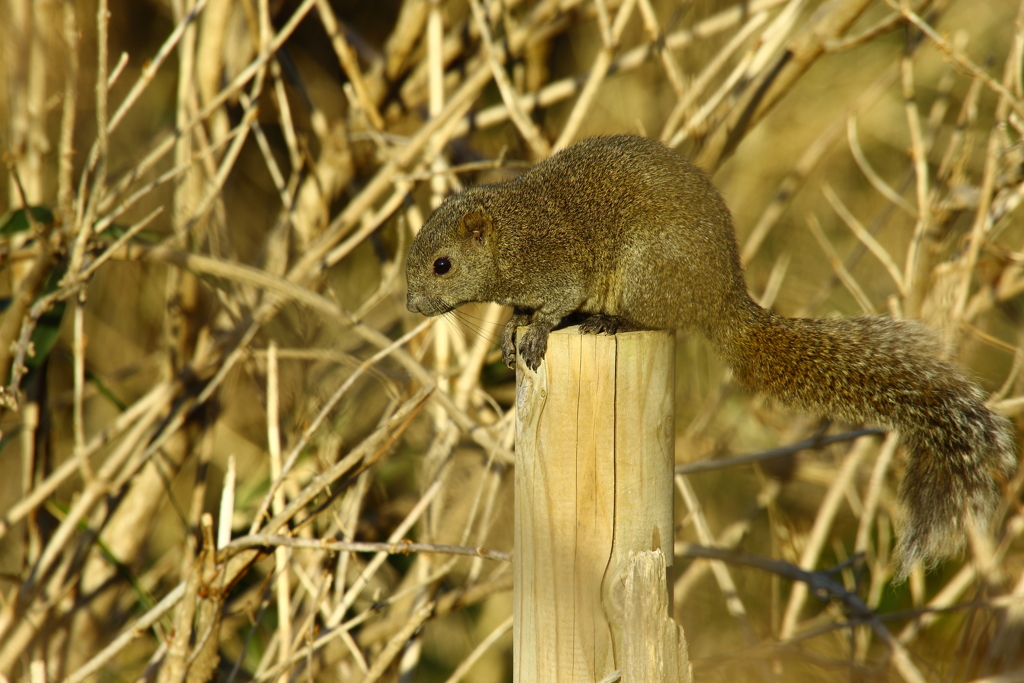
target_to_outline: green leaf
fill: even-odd
[[[56,303],[40,317],[32,336],[32,342],[34,350],[34,356],[26,358],[26,365],[31,371],[40,368],[55,344],[58,337],[61,324],[66,307],[66,303],[61,301]],[[51,269],[40,296],[44,296],[56,290],[67,269],[62,263]]]
[[[12,235],[16,233],[30,229],[31,225],[25,209],[20,209],[6,214],[0,219],[0,235]],[[52,224],[55,220],[54,214],[47,208],[40,206],[30,207],[33,217],[37,223],[48,224]]]
[[[93,540],[101,555],[116,571],[118,575],[130,585],[136,596],[140,609],[144,612],[152,608],[156,603],[155,598],[141,585],[131,568],[118,560],[108,546],[107,546],[97,534]],[[66,519],[71,506],[52,499],[45,502],[44,507],[56,518],[62,521]],[[85,520],[80,520],[77,524],[78,529],[83,532],[91,532],[89,525]]]
[[[128,406],[101,380],[98,376],[87,370],[86,373],[86,379],[94,384],[98,392],[120,410],[123,411],[127,410]]]
[[[129,228],[121,225],[111,224],[103,232],[98,235],[98,238],[112,243],[128,232]],[[151,231],[141,230],[133,236],[131,241],[138,243],[153,245],[158,244],[161,240],[161,236]]]

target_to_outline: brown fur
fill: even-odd
[[[491,301],[514,307],[502,341],[504,361],[511,366],[518,358],[535,370],[543,359],[549,333],[566,315],[583,314],[582,331],[610,333],[625,329],[682,329],[699,331],[732,366],[740,383],[789,404],[849,420],[877,423],[901,432],[909,463],[900,490],[902,517],[896,573],[902,579],[915,561],[931,563],[962,548],[968,521],[985,531],[1001,497],[1000,486],[1016,469],[1015,445],[1007,421],[984,405],[982,393],[942,356],[930,331],[916,323],[881,317],[794,319],[781,317],[759,307],[746,293],[729,209],[705,173],[659,143],[635,135],[588,139],[546,160],[513,181],[470,189],[447,200],[428,220],[412,245],[407,265],[409,310],[431,316],[445,313],[464,303]],[[517,347],[516,328],[528,327]]]

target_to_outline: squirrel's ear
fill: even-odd
[[[483,242],[490,233],[492,229],[490,218],[481,213],[476,211],[470,211],[463,216],[461,220],[461,226],[467,236],[472,238],[479,242]]]

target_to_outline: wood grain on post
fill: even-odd
[[[514,612],[514,680],[520,683],[594,683],[615,670],[621,641],[623,587],[630,551],[662,550],[671,563],[673,530],[674,398],[674,335],[670,332],[629,332],[613,336],[580,335],[575,327],[551,334],[545,359],[536,373],[518,364],[515,493]]]

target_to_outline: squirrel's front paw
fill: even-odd
[[[519,353],[518,358],[523,362],[532,370],[536,371],[545,355],[549,333],[548,330],[535,327],[530,327],[523,335],[518,348]]]

